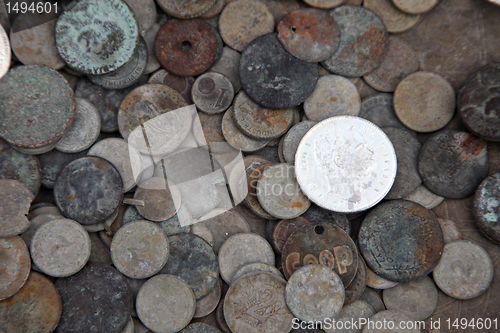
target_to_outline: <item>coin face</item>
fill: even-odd
[[[158,4],[165,12],[175,17],[186,19],[191,18],[197,17],[202,15],[212,8],[215,4],[217,0],[187,0],[189,1],[181,0],[159,0]]]
[[[0,247],[2,255],[0,259],[1,269],[0,288],[0,300],[4,300],[18,292],[18,291],[25,283],[30,272],[31,260],[29,251],[22,239],[16,236],[17,237],[4,238],[0,238]],[[1,305],[4,302],[0,302]]]
[[[154,0],[124,0],[133,12],[138,22],[140,35],[144,35],[146,31],[152,27],[155,23],[157,17],[157,13],[155,4]]]
[[[29,227],[30,223],[26,216],[28,213],[30,204],[34,197],[30,190],[23,184],[17,180],[7,179],[0,179],[0,190],[2,194],[0,197],[0,237],[13,237],[23,232]]]
[[[234,90],[230,80],[222,74],[214,72],[208,72],[197,78],[192,89],[192,98],[198,109],[209,114],[220,113],[226,110],[232,103],[234,95]]]
[[[301,141],[297,149],[295,165],[297,180],[303,192],[311,201],[324,208],[337,212],[350,213],[362,211],[374,206],[388,193],[394,181],[396,174],[396,155],[392,144],[387,136],[374,124],[361,118],[349,116],[340,116],[324,120],[311,128]]]
[[[393,4],[402,11],[411,14],[419,14],[424,13],[429,11],[433,8],[438,4],[439,0],[409,0],[411,1],[405,0],[392,0]]]
[[[337,327],[342,327],[349,326],[350,323],[355,322],[361,323],[362,318],[366,320],[370,318],[375,314],[375,310],[367,303],[363,301],[359,300],[351,304],[344,306],[335,318]],[[325,328],[325,333],[334,333],[340,331],[334,328],[330,329]],[[359,324],[359,330],[363,329],[367,324],[363,325]]]
[[[379,94],[375,94],[365,98],[362,100],[360,110],[359,117],[366,119],[372,122],[376,125],[380,127],[395,127],[403,129],[409,129],[401,123],[397,117],[394,111],[393,104],[393,95],[386,93],[381,93]]]
[[[491,239],[499,243],[500,243],[500,210],[498,198],[500,198],[500,174],[497,174],[490,176],[483,181],[476,191],[474,199],[474,215],[476,218],[476,222],[480,229]]]

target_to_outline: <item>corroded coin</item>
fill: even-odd
[[[315,264],[319,263],[332,269],[341,279],[345,287],[351,283],[356,275],[358,263],[358,252],[356,246],[347,233],[340,228],[329,223],[311,223],[295,231],[287,240],[283,248],[282,253],[281,262],[285,277],[289,277],[298,269],[309,264]]]
[[[488,238],[500,243],[500,174],[497,174],[490,176],[483,181],[476,191],[474,199],[474,210],[473,210],[477,225],[486,234]]]
[[[147,83],[154,84],[162,84],[168,86],[178,92],[184,98],[186,102],[191,103],[192,99],[191,95],[192,87],[194,83],[195,79],[190,76],[180,76],[170,73],[163,69],[161,69],[153,73]]]
[[[181,204],[178,209],[176,214],[170,218],[164,221],[156,221],[160,227],[166,234],[168,236],[174,235],[180,233],[184,233],[191,232],[191,226],[193,219],[192,217],[184,205]],[[139,212],[135,206],[129,206],[125,211],[123,217],[123,223],[124,225],[137,220],[143,220],[144,218]],[[183,221],[186,226],[181,226],[179,221]]]
[[[231,82],[233,86],[235,94],[241,89],[241,85],[238,72],[238,68],[241,54],[229,47],[225,46],[222,53],[221,57],[214,63],[210,69],[211,72],[217,72],[225,75]]]
[[[38,155],[38,159],[40,163],[41,169],[41,184],[45,187],[51,189],[54,187],[57,178],[66,165],[74,161],[75,160],[86,156],[87,152],[86,150],[78,153],[71,153],[71,154],[60,152],[57,148],[46,153]]]
[[[295,163],[297,180],[304,194],[312,201],[322,207],[333,211],[347,213],[359,212],[374,206],[388,193],[394,181],[396,174],[396,155],[392,144],[387,136],[374,124],[361,118],[350,116],[338,116],[323,121],[314,126],[302,139],[297,150]]]
[[[220,333],[220,331],[216,328],[215,327],[205,323],[201,322],[196,322],[198,323],[192,323],[179,332],[180,333]]]
[[[365,326],[369,318],[370,318],[375,314],[375,310],[367,303],[361,300],[359,300],[351,304],[344,306],[335,318],[336,324],[329,329],[325,328],[325,333],[356,332],[360,332]],[[351,327],[350,330],[345,327]],[[358,325],[353,325],[354,322]]]
[[[34,217],[30,219],[30,224],[27,230],[26,230],[20,235],[23,240],[28,248],[32,247],[31,246],[32,239],[36,231],[44,224],[48,222],[63,218],[61,215],[57,214],[42,214]]]
[[[355,85],[346,78],[338,75],[325,75],[320,77],[312,94],[308,97],[304,103],[304,110],[308,119],[318,122],[334,116],[347,115],[355,116],[359,115],[361,98]]]
[[[402,11],[407,13],[414,14],[421,14],[429,11],[433,8],[438,4],[439,0],[392,0],[393,4]]]
[[[56,141],[44,146],[33,148],[29,148],[17,146],[15,146],[13,144],[12,148],[24,154],[31,155],[37,155],[45,153],[50,151],[54,149],[62,139],[60,139]]]
[[[444,130],[435,134],[426,140],[420,152],[419,159],[418,169],[424,184],[428,189],[438,195],[449,198],[464,198],[473,194],[482,181],[487,177],[489,167],[486,141],[466,132],[451,130]]]
[[[140,214],[145,218],[149,220],[158,222],[166,220],[175,215],[180,204],[181,198],[179,191],[176,187],[171,184],[168,184],[164,178],[153,177],[139,184],[139,188],[135,191],[134,198],[135,199],[144,201],[144,206],[136,206]]]
[[[227,77],[222,74],[214,72],[208,72],[198,77],[192,87],[192,98],[198,109],[209,114],[220,113],[226,110],[232,103],[234,95],[234,90],[231,82]]]
[[[194,314],[194,318],[198,318],[205,317],[212,313],[215,310],[221,299],[221,287],[222,281],[219,279],[212,291],[204,297],[196,301],[196,309]]]
[[[302,216],[306,218],[312,222],[325,222],[332,223],[337,226],[344,230],[346,233],[351,234],[351,227],[350,222],[348,218],[345,214],[338,213],[322,208],[312,202],[308,209]]]
[[[366,216],[362,224],[359,235],[359,244],[361,252],[368,266],[377,274],[389,280],[401,282],[418,279],[428,274],[438,263],[442,253],[444,242],[441,228],[434,214],[421,205],[410,201],[400,200],[395,200],[378,205]]]
[[[12,179],[20,182],[27,186],[33,195],[37,195],[39,190],[42,176],[40,162],[36,156],[27,155],[16,151],[6,142],[0,138],[0,179]]]
[[[60,55],[71,68],[83,73],[93,75],[101,75],[115,71],[127,63],[132,57],[137,47],[139,36],[139,28],[135,15],[125,2],[118,0],[103,2],[95,0],[84,0],[76,4],[73,8],[62,13],[56,22],[55,33],[56,45]]]
[[[28,148],[36,148],[44,146],[59,140],[70,125],[73,120],[75,105],[73,92],[64,77],[57,72],[42,65],[28,65],[12,68],[3,78],[0,87],[0,107],[3,111],[3,120],[0,124],[0,136],[10,144]]]
[[[156,36],[155,45],[155,53],[158,60],[161,64],[168,72],[181,76],[195,76],[200,74],[207,70],[214,63],[217,52],[217,43],[216,34],[208,24],[198,19],[190,20],[178,20],[174,19],[168,21],[160,28]]]
[[[27,247],[20,237],[3,238],[3,236],[0,240],[0,248],[1,252],[0,265],[1,274],[0,283],[0,300],[4,300],[18,292],[18,291],[25,283],[28,278],[30,271],[31,260],[29,251]],[[3,302],[0,302],[0,307]]]
[[[410,74],[418,70],[418,63],[417,54],[410,45],[401,39],[393,36],[389,37],[389,44],[387,53],[381,65],[374,71],[364,76],[364,80],[371,86],[379,91],[388,92],[393,92],[396,88],[400,81]],[[389,2],[391,0],[383,0]]]
[[[81,271],[70,277],[62,279],[57,279],[55,285],[61,296],[62,304],[62,315],[56,332],[78,333],[84,331],[90,333],[108,332],[113,333],[121,333],[129,320],[133,305],[132,296],[130,289],[123,277],[116,269],[102,263],[89,262]]]
[[[338,6],[347,1],[345,0],[304,0],[305,3],[313,7],[324,9],[330,9]]]
[[[428,209],[432,209],[438,206],[444,199],[444,197],[439,196],[433,193],[426,188],[425,185],[419,185],[415,190],[403,198],[405,200],[413,201],[420,204]]]
[[[278,33],[278,38],[284,47],[289,53],[303,61],[310,62],[319,62],[330,58],[336,50],[340,41],[340,31],[338,26],[333,17],[323,11],[311,8],[294,11],[282,19],[277,29]]]
[[[307,219],[307,218],[301,216],[291,219],[287,219],[279,221],[275,226],[271,236],[272,241],[271,243],[276,251],[280,254],[282,253],[283,246],[290,235],[301,227],[312,222]]]
[[[157,13],[155,4],[155,0],[124,0],[133,12],[137,20],[139,27],[139,34],[144,35],[146,31],[151,28],[155,22],[157,17]]]
[[[269,33],[254,40],[247,46],[241,56],[239,67],[240,80],[243,88],[250,98],[258,104],[267,108],[289,108],[297,105],[306,100],[313,91],[318,79],[318,65],[315,63],[308,63],[294,57],[285,50],[279,41],[275,33]]]
[[[6,74],[9,69],[11,60],[11,56],[9,38],[6,33],[3,27],[0,30],[0,78],[1,78]]]
[[[341,280],[338,275],[329,268],[319,264],[310,264],[302,267],[293,273],[288,280],[286,287],[286,299],[287,305],[292,313],[301,320],[306,321],[322,321],[328,318],[334,318],[339,313],[343,306],[345,297],[344,287]]]
[[[366,269],[367,271],[367,277],[366,282],[367,286],[371,288],[380,290],[393,288],[394,287],[398,285],[398,282],[388,280],[381,276],[374,273],[371,269],[367,267]]]
[[[288,333],[292,327],[293,314],[288,309],[285,298],[285,291],[286,285],[285,281],[280,278],[270,274],[262,272],[240,278],[231,285],[226,295],[223,306],[224,316],[230,329],[234,333]],[[247,302],[250,298],[254,302]]]
[[[203,15],[205,13],[213,7],[216,1],[216,0],[177,0],[161,0],[157,2],[160,7],[167,13],[175,17],[187,19]]]
[[[295,154],[298,146],[302,137],[306,134],[308,130],[312,128],[316,123],[315,121],[307,120],[299,123],[293,126],[286,134],[283,139],[283,157],[286,162],[293,165],[295,161]]]
[[[225,153],[232,150],[231,146],[227,142],[224,137],[222,130],[222,126],[223,118],[225,113],[211,114],[207,114],[203,112],[197,112],[197,119],[194,118],[192,132],[197,144],[205,148],[210,149],[210,153]]]
[[[298,0],[261,0],[268,8],[272,14],[274,18],[276,27],[277,27],[282,19],[291,12],[299,10],[301,7]]]
[[[393,95],[386,93],[382,93],[380,94],[376,94],[363,99],[361,105],[359,117],[366,119],[372,122],[376,125],[380,127],[395,127],[403,129],[407,129],[407,127],[402,124],[397,117],[394,111],[393,104]]]
[[[416,25],[420,18],[420,15],[410,14],[404,12],[395,7],[391,0],[367,0],[363,2],[363,6],[371,10],[381,17],[389,33],[400,33],[406,31],[410,29],[415,25]]]
[[[257,272],[265,272],[283,278],[283,276],[281,272],[275,267],[264,263],[256,262],[258,263],[251,263],[244,266],[243,266],[235,272],[232,283],[233,283],[238,279],[248,274],[251,274]]]
[[[446,244],[452,241],[458,240],[462,240],[462,238],[461,233],[456,224],[452,220],[440,218],[437,218],[440,225],[442,229],[445,244]]]
[[[7,332],[16,333],[32,332],[45,333],[50,333],[54,331],[60,319],[62,309],[61,298],[53,283],[49,279],[43,275],[32,271],[23,287],[10,299],[0,302],[0,328]]]
[[[157,224],[147,221],[141,220],[127,224],[120,228],[113,238],[110,249],[111,253],[111,257],[116,268],[123,274],[131,278],[142,279],[150,277],[160,271],[167,261],[169,257],[169,243],[165,234]]]
[[[380,323],[386,323],[385,327],[383,324],[378,326],[373,325],[364,327],[363,333],[381,333],[379,332],[388,333],[421,333],[421,330],[417,328],[412,328],[417,325],[408,325],[409,322],[413,324],[412,319],[402,312],[395,310],[387,310],[385,311],[379,312],[369,318],[371,322]]]
[[[172,275],[164,274],[160,274],[148,280],[141,288],[138,294],[136,303],[137,313],[142,323],[147,327],[155,332],[170,333],[177,332],[189,324],[195,312],[196,301],[193,293],[189,285],[182,278]]]
[[[341,35],[341,41],[334,55],[321,63],[327,70],[333,73],[349,77],[359,77],[367,74],[371,72],[381,64],[387,51],[388,43],[388,34],[382,19],[369,9],[359,6],[346,5],[338,7],[330,11],[330,15],[334,18],[340,27]]]
[[[57,179],[54,189],[54,198],[58,207],[65,217],[75,220],[82,224],[93,224],[101,222],[107,218],[117,210],[123,198],[123,181],[117,169],[109,162],[104,159],[97,157],[83,157],[72,162],[65,167]]]
[[[232,105],[225,113],[222,122],[222,132],[225,139],[230,145],[236,149],[241,150],[245,152],[250,152],[258,150],[266,146],[269,140],[256,140],[249,137],[242,132],[237,126],[234,120],[234,109]]]
[[[376,313],[386,310],[385,306],[381,298],[378,293],[378,292],[371,288],[367,287],[360,298],[360,299],[368,304],[374,309]]]
[[[351,304],[357,301],[363,294],[367,286],[367,268],[363,258],[358,251],[358,266],[357,270],[356,275],[353,280],[349,286],[345,288],[345,297],[344,306]]]
[[[215,4],[206,12],[200,16],[198,16],[202,19],[209,19],[214,18],[219,15],[222,10],[226,6],[227,2],[226,0],[216,0]]]
[[[9,179],[0,179],[0,190],[2,194],[0,197],[0,237],[11,237],[19,234],[26,230],[29,226],[30,222],[26,216],[28,213],[30,204],[34,198],[34,196],[30,190],[23,184],[17,180]]]
[[[276,163],[264,163],[248,168],[246,171],[246,184],[242,184],[246,187],[246,196],[243,195],[245,204],[251,209],[253,213],[262,218],[269,219],[277,219],[272,215],[265,210],[261,206],[257,196],[257,188],[259,179],[263,176],[263,173],[266,168],[275,164]]]

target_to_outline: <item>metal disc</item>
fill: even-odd
[[[200,318],[205,317],[212,313],[215,310],[221,299],[221,287],[222,281],[219,279],[214,288],[211,292],[204,297],[196,301],[196,309],[194,314],[194,318]]]
[[[154,25],[157,18],[157,13],[155,4],[155,0],[124,0],[134,13],[139,25],[139,32],[142,36],[149,29]]]
[[[46,153],[38,155],[38,159],[40,163],[41,169],[41,184],[45,187],[51,189],[54,187],[57,178],[66,165],[72,162],[77,159],[84,157],[88,152],[85,150],[79,153],[70,154],[61,152],[55,149]]]
[[[193,84],[194,84],[195,80],[192,76],[180,76],[170,73],[163,69],[159,69],[159,70],[152,74],[147,83],[154,84],[162,84],[168,86],[178,92],[184,98],[186,102],[191,103],[192,101],[191,93]]]
[[[0,265],[1,269],[0,286],[0,300],[4,300],[17,293],[19,290],[25,283],[28,278],[30,271],[31,262],[29,250],[20,237],[13,237],[9,238],[0,238],[1,260]],[[0,302],[1,304],[5,302]]]
[[[313,7],[323,9],[328,9],[336,7],[346,2],[346,0],[304,0],[305,3]]]
[[[378,292],[371,288],[367,287],[360,298],[360,300],[366,302],[368,305],[374,309],[376,313],[386,310],[385,306],[381,298],[378,293]]]
[[[17,180],[7,179],[0,179],[0,193],[3,193],[0,197],[0,237],[13,237],[23,232],[29,227],[30,223],[26,216],[28,213],[30,204],[34,198],[34,196],[26,186]]]
[[[282,253],[283,246],[290,235],[301,227],[312,222],[307,219],[307,218],[301,216],[291,219],[287,219],[279,221],[275,226],[271,236],[272,241],[271,243],[276,251],[280,254]]]
[[[145,201],[145,205],[136,207],[142,216],[149,220],[158,222],[167,220],[176,214],[181,200],[181,195],[177,188],[171,184],[168,184],[165,178],[153,177],[139,184],[139,186],[134,195],[134,199]]]
[[[212,8],[215,4],[216,0],[164,0],[159,0],[157,3],[165,12],[175,17],[185,19],[197,17],[202,15]]]
[[[214,72],[208,72],[198,77],[195,82],[192,89],[192,98],[198,109],[207,113],[212,114],[224,112],[232,103],[234,95],[234,90],[230,80],[222,74]]]
[[[246,171],[246,184],[242,185],[246,187],[246,196],[241,193],[240,194],[244,201],[246,205],[250,208],[253,213],[262,218],[269,219],[277,219],[262,208],[257,196],[257,188],[259,179],[263,176],[263,173],[266,168],[275,164],[276,163],[264,163],[255,166],[249,167]]]
[[[187,210],[185,206],[181,204],[178,209],[177,213],[170,218],[166,220],[162,221],[156,221],[159,226],[165,233],[168,236],[174,235],[180,233],[187,233],[191,232],[191,224],[193,224],[191,215]],[[135,206],[130,206],[126,208],[123,217],[123,225],[139,220],[143,220],[144,218],[139,212]],[[187,225],[183,227],[180,225],[180,221],[184,221]]]
[[[392,0],[393,4],[402,11],[411,14],[421,14],[429,11],[433,8],[438,4],[439,0]]]
[[[240,53],[234,50],[229,47],[225,46],[222,53],[221,57],[214,63],[210,69],[211,72],[217,72],[225,75],[231,82],[233,86],[235,94],[241,89],[241,85],[238,72],[238,68],[241,55]]]
[[[345,296],[344,307],[355,302],[361,297],[365,290],[367,286],[367,268],[363,258],[358,251],[358,265],[356,275],[353,280],[349,286],[345,288]]]
[[[337,213],[323,208],[313,203],[312,202],[308,209],[302,216],[312,222],[325,222],[332,223],[337,226],[344,230],[347,234],[351,235],[351,226],[350,222],[348,218],[345,214]]]
[[[490,176],[483,181],[476,191],[474,199],[474,207],[473,211],[477,224],[481,230],[489,238],[496,242],[500,243],[500,198],[500,174],[497,174]]]
[[[352,327],[351,331],[356,331],[360,332],[367,324],[362,325],[362,317],[365,323],[375,314],[375,310],[367,303],[363,301],[359,300],[351,304],[344,306],[335,319],[337,327]],[[335,329],[335,326],[330,329],[325,328],[325,333],[336,333],[350,330]],[[355,326],[350,323],[356,323],[359,324]],[[359,327],[359,330],[356,329]]]
[[[198,146],[202,146],[208,150],[210,147],[210,152],[215,153],[225,153],[232,150],[231,146],[227,142],[224,137],[222,130],[222,124],[225,113],[211,114],[207,114],[203,112],[198,112],[197,117],[199,121],[194,120],[192,129],[194,137]]]
[[[386,93],[379,93],[381,94],[376,94],[363,99],[361,105],[359,117],[366,119],[372,122],[379,127],[395,127],[403,129],[410,130],[400,122],[396,115],[394,111],[393,104],[393,95]]]
[[[286,162],[293,165],[295,161],[295,154],[298,146],[302,137],[306,134],[308,130],[312,128],[317,122],[308,120],[299,123],[293,126],[286,134],[283,139],[283,157]]]
[[[419,22],[421,15],[417,14],[409,14],[402,11],[395,7],[391,0],[367,0],[363,2],[363,6],[371,10],[380,16],[386,26],[388,33],[400,33],[409,30]]]
[[[283,275],[282,274],[276,267],[263,263],[258,262],[256,263],[251,263],[244,266],[243,266],[235,272],[232,283],[233,283],[238,279],[248,274],[251,274],[257,272],[264,272],[275,275],[282,279],[283,279]]]

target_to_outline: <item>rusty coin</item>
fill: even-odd
[[[41,169],[41,184],[45,187],[51,189],[53,188],[58,177],[64,167],[75,160],[83,157],[87,155],[87,150],[77,153],[63,153],[56,149],[54,149],[46,153],[38,155],[38,159],[40,163]]]
[[[487,177],[489,167],[486,141],[466,132],[451,130],[444,130],[435,134],[426,140],[420,152],[418,168],[421,177],[425,186],[434,193],[441,196],[449,198],[464,198],[473,194],[482,181]]]
[[[350,222],[348,218],[345,214],[337,213],[323,208],[313,203],[312,202],[308,209],[302,216],[312,222],[325,222],[332,223],[337,226],[344,230],[346,233],[351,234],[351,227]]]
[[[402,11],[411,14],[421,14],[429,11],[433,8],[438,4],[439,0],[392,0],[393,4]]]
[[[212,291],[204,297],[196,301],[196,309],[194,314],[194,318],[200,318],[205,317],[212,313],[215,310],[221,299],[221,287],[222,281],[219,279]]]
[[[277,223],[272,233],[272,241],[271,243],[276,251],[280,254],[282,253],[283,246],[290,235],[301,227],[312,222],[307,219],[307,218],[300,216],[295,218],[282,220]]]
[[[376,94],[363,99],[361,105],[359,116],[360,117],[368,120],[380,127],[395,127],[403,129],[407,129],[407,127],[402,124],[397,117],[394,111],[393,104],[393,95],[386,93],[382,93],[380,94]]]
[[[474,199],[474,210],[473,210],[477,225],[488,237],[496,242],[500,243],[500,224],[499,226],[500,218],[500,174],[496,174],[484,179],[476,191]]]
[[[215,4],[216,0],[164,0],[159,0],[157,2],[161,9],[167,13],[175,17],[185,19],[197,17],[202,15],[211,9]]]
[[[0,238],[0,247],[1,251],[0,264],[1,273],[0,286],[0,300],[3,300],[17,293],[19,289],[23,286],[28,278],[30,271],[31,260],[29,251],[27,247],[20,237],[13,237],[9,238]],[[5,302],[0,302],[1,304]]]
[[[220,113],[225,111],[232,103],[234,95],[234,90],[231,82],[227,77],[222,74],[214,72],[209,72],[203,74],[197,78],[192,87],[192,98],[194,102],[199,110],[211,114]]]
[[[409,14],[404,12],[395,7],[391,0],[367,0],[363,2],[363,6],[371,10],[381,17],[389,33],[400,33],[408,30],[418,23],[421,15]]]
[[[160,69],[151,75],[148,83],[153,84],[162,84],[168,86],[178,92],[184,98],[186,102],[191,103],[192,99],[191,95],[192,87],[195,81],[194,77],[188,76],[180,76],[170,73],[163,69]]]
[[[263,173],[266,168],[275,164],[276,163],[265,163],[257,165],[251,167],[246,170],[246,196],[243,195],[245,204],[250,208],[253,213],[262,218],[269,219],[276,219],[276,218],[263,209],[259,202],[257,195],[257,188],[259,179],[263,176]]]
[[[348,305],[353,303],[357,301],[361,297],[365,290],[367,286],[367,268],[363,258],[358,251],[358,266],[356,275],[353,280],[349,286],[345,288],[345,298],[344,305]]]
[[[0,237],[10,237],[15,236],[26,230],[29,226],[30,222],[26,216],[28,213],[30,204],[34,197],[33,195],[27,187],[19,181],[10,179],[0,179],[0,190],[2,194],[0,197]]]
[[[181,200],[179,191],[176,187],[166,182],[168,181],[163,178],[153,177],[139,184],[139,186],[134,195],[134,199],[140,200],[144,201],[145,205],[136,207],[141,215],[145,218],[152,221],[157,221],[157,222],[166,220],[174,216],[178,209]]]

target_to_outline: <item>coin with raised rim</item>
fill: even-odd
[[[0,179],[0,190],[3,194],[0,198],[0,237],[12,237],[17,235],[28,229],[30,222],[26,216],[29,210],[30,204],[34,198],[33,193],[22,183],[16,180],[10,179]]]
[[[212,8],[215,4],[216,0],[176,0],[158,0],[157,3],[165,12],[175,17],[180,18],[187,19],[196,17],[202,15]]]
[[[3,238],[3,236],[0,240],[1,258],[0,267],[2,268],[0,282],[0,300],[6,299],[18,292],[18,291],[25,283],[30,272],[31,262],[29,250],[20,237]]]
[[[234,90],[231,82],[224,74],[213,72],[209,72],[203,74],[197,78],[192,88],[192,98],[198,109],[207,113],[212,114],[224,112],[232,103],[234,95]]]

